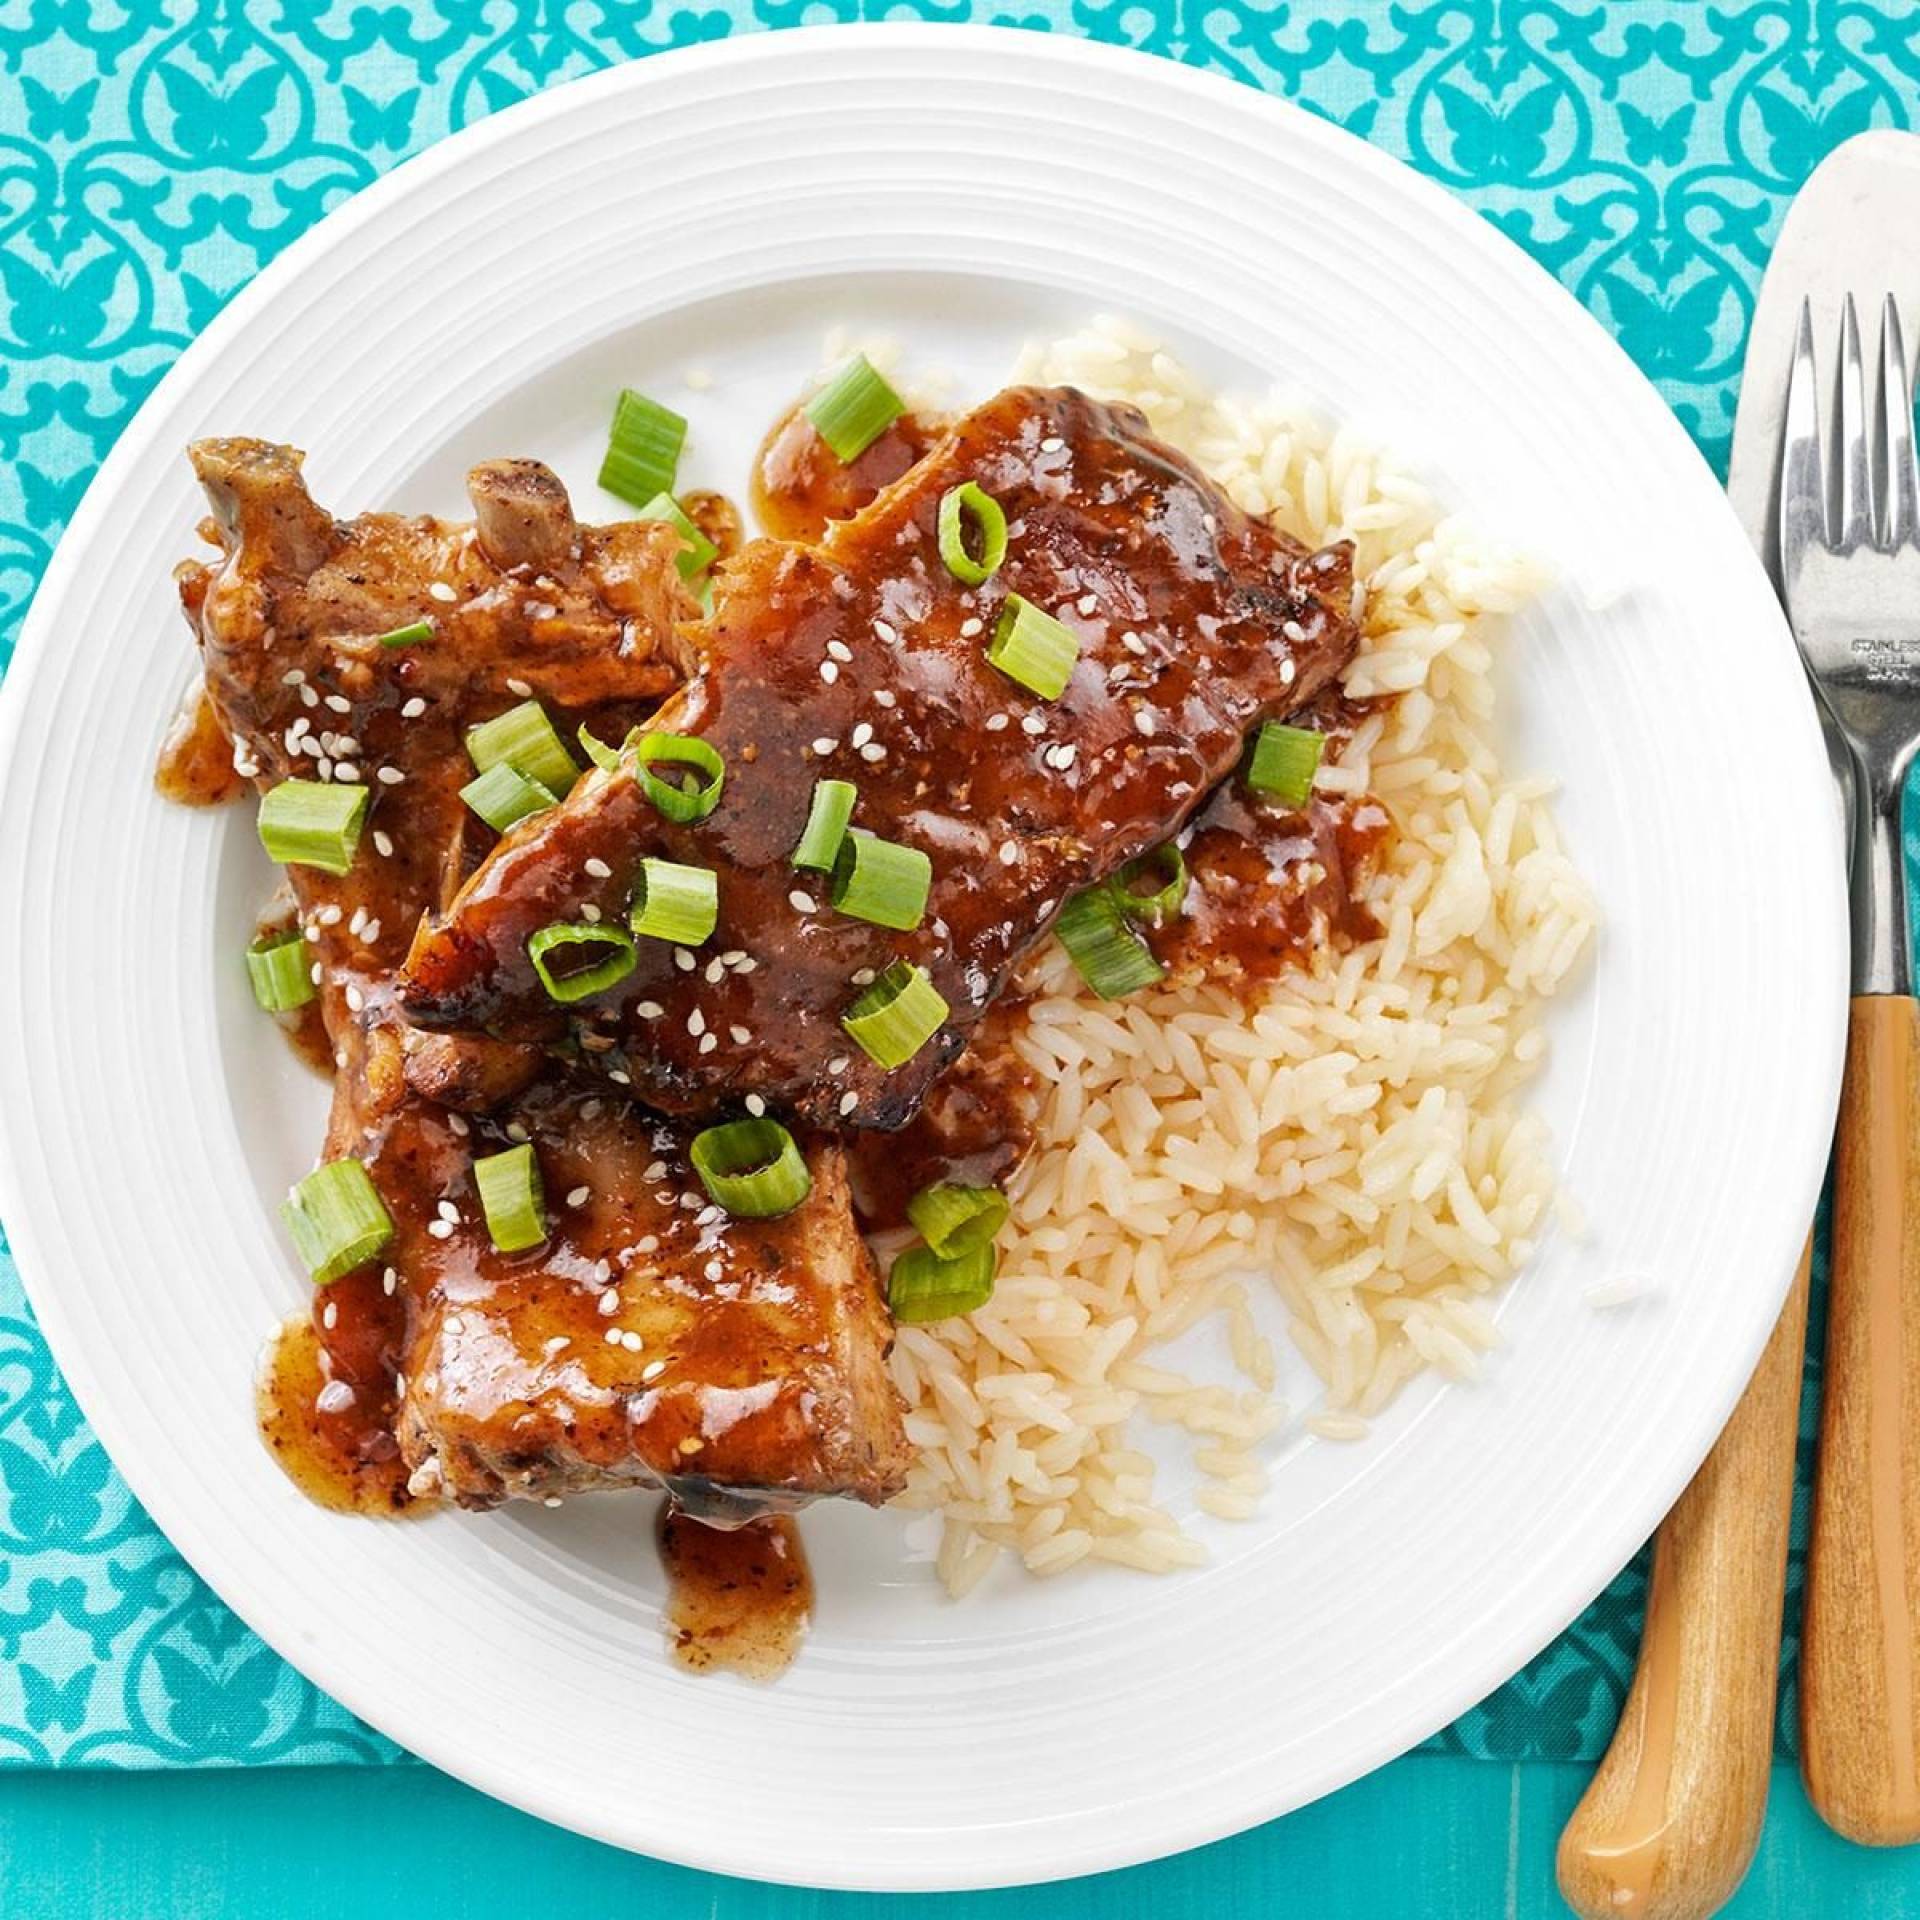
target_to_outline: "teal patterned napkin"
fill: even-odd
[[[324,212],[408,153],[529,93],[618,60],[762,27],[879,17],[991,21],[1133,45],[1268,89],[1345,125],[1459,193],[1539,259],[1608,325],[1663,392],[1711,462],[1724,467],[1743,342],[1762,266],[1790,194],[1827,149],[1862,128],[1920,120],[1920,45],[1909,0],[1770,0],[1715,8],[1685,0],[1404,0],[1034,0],[999,11],[990,0],[731,0],[709,7],[589,0],[430,0],[376,8],[354,0],[288,0],[249,19],[239,0],[40,0],[0,15],[0,667],[52,546],[91,474],[152,384],[239,284]],[[269,1653],[203,1587],[132,1500],[78,1414],[38,1333],[0,1236],[0,1765],[126,1767],[404,1759]],[[1562,1639],[1432,1745],[1494,1759],[1591,1757],[1605,1744],[1632,1667],[1645,1576],[1636,1562]],[[1789,1622],[1798,1621],[1799,1515]]]

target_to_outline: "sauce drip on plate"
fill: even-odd
[[[198,682],[182,703],[162,744],[155,771],[155,787],[164,798],[179,804],[203,808],[236,800],[248,783],[234,768],[234,745],[215,711],[204,685]]]
[[[802,406],[796,406],[776,423],[756,456],[751,483],[751,503],[762,530],[776,538],[812,544],[818,541],[830,522],[849,518],[910,469],[937,437],[938,427],[911,414],[902,415],[850,463],[842,463],[822,441]]]
[[[322,1331],[311,1319],[296,1315],[284,1325],[266,1350],[256,1385],[256,1409],[262,1438],[282,1468],[306,1496],[332,1511],[391,1516],[410,1506],[406,1471],[393,1432],[394,1410],[390,1385],[382,1385],[384,1370],[376,1360],[369,1380],[358,1366],[349,1371],[327,1347]],[[368,1310],[337,1314],[338,1327],[369,1330],[383,1317]],[[376,1295],[380,1284],[376,1273],[372,1283]]]
[[[670,1648],[677,1662],[693,1671],[730,1670],[761,1682],[777,1678],[794,1660],[810,1622],[813,1596],[810,1572],[795,1523],[789,1516],[769,1516],[732,1530],[712,1529],[670,1507],[663,1512],[659,1535],[660,1554],[670,1583],[666,1618]]]

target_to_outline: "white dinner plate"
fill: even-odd
[[[50,566],[4,694],[0,804],[0,1204],[39,1316],[88,1417],[154,1517],[228,1604],[315,1681],[422,1757],[526,1809],[610,1841],[708,1868],[803,1883],[882,1888],[978,1887],[1109,1868],[1223,1835],[1327,1792],[1425,1736],[1517,1669],[1627,1560],[1703,1457],[1768,1333],[1814,1200],[1838,1082],[1845,922],[1825,759],[1800,671],[1766,583],[1710,475],[1660,400],[1588,316],[1488,224],[1366,145],[1272,98],[1162,61],[1019,32],[887,26],[783,32],[648,59],[522,103],[397,170],[294,245],[211,324],[122,435]],[[1008,1569],[957,1605],[932,1580],[926,1522],[848,1508],[808,1519],[820,1609],[801,1661],[775,1686],[687,1675],[665,1657],[646,1499],[388,1525],[329,1516],[298,1496],[254,1438],[248,1379],[262,1336],[306,1294],[271,1207],[319,1142],[321,1093],[252,1008],[236,957],[271,881],[245,809],[200,816],[157,801],[149,767],[194,659],[169,578],[202,512],[181,449],[198,434],[251,433],[304,445],[323,502],[461,512],[460,473],[482,454],[543,455],[603,514],[591,478],[617,387],[686,395],[694,482],[739,488],[752,439],[814,366],[831,323],[892,333],[974,395],[998,385],[1023,337],[1065,330],[1100,309],[1128,312],[1228,385],[1294,385],[1409,451],[1452,503],[1547,555],[1568,582],[1517,624],[1507,682],[1521,760],[1564,777],[1561,823],[1606,915],[1596,965],[1553,1022],[1554,1063],[1539,1092],[1592,1235],[1551,1238],[1502,1307],[1508,1345],[1476,1387],[1413,1391],[1361,1446],[1280,1437],[1262,1519],[1213,1523],[1175,1475],[1168,1496],[1213,1551],[1207,1568],[1158,1580],[1106,1568],[1039,1583]],[[1603,1315],[1582,1294],[1630,1274],[1640,1302]],[[1281,1391],[1311,1398],[1297,1358]]]

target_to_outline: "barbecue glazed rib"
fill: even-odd
[[[903,1479],[907,1446],[884,1362],[890,1330],[832,1146],[809,1146],[815,1189],[800,1210],[773,1222],[731,1221],[706,1204],[686,1166],[684,1136],[523,1044],[411,1031],[394,1006],[390,979],[421,912],[444,904],[492,836],[457,797],[471,773],[464,730],[535,691],[558,713],[619,736],[678,681],[676,621],[694,611],[678,581],[673,537],[657,522],[580,529],[556,478],[533,463],[491,463],[471,475],[475,529],[382,514],[337,524],[308,498],[293,451],[252,441],[215,441],[192,450],[214,508],[220,559],[181,570],[182,597],[201,637],[210,703],[236,743],[235,758],[264,789],[285,777],[363,778],[375,795],[356,861],[345,877],[289,867],[299,922],[308,934],[337,1071],[325,1156],[363,1161],[396,1224],[379,1261],[317,1292],[313,1310],[339,1406],[320,1410],[377,1490],[449,1495],[473,1507],[600,1486],[662,1485],[698,1516],[725,1521],[835,1493],[883,1501]],[[522,1255],[494,1251],[474,1193],[473,1159],[530,1138],[544,1173],[550,1240]],[[372,637],[427,616],[432,639],[389,651]]]
[[[1309,553],[1237,509],[1184,458],[1150,436],[1141,413],[1063,389],[1010,389],[959,421],[906,475],[812,548],[758,540],[721,571],[701,668],[651,724],[704,738],[726,761],[726,786],[716,812],[689,826],[662,820],[639,785],[632,756],[581,781],[562,806],[522,824],[482,866],[438,924],[423,924],[400,981],[402,1005],[422,1025],[552,1043],[568,1034],[658,1108],[698,1116],[756,1094],[814,1124],[889,1128],[904,1124],[1066,898],[1171,836],[1234,765],[1249,727],[1301,705],[1333,677],[1355,647],[1348,549]],[[717,869],[720,924],[692,967],[665,942],[641,939],[639,966],[616,986],[564,1015],[546,997],[527,955],[528,936],[555,920],[624,920],[644,855]],[[925,851],[933,865],[931,900],[919,929],[899,934],[833,912],[824,879],[790,866],[820,777],[857,783],[856,825]],[[858,983],[900,957],[927,968],[951,1013],[911,1062],[889,1073],[868,1059],[840,1027]],[[984,657],[1009,590],[1049,611],[1079,635],[1080,658],[1059,701],[1036,698]],[[1001,502],[1011,533],[1005,564],[983,586],[967,587],[941,561],[935,524],[943,495],[970,480]]]

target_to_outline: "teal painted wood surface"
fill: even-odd
[[[1195,1853],[1121,1874],[993,1894],[913,1898],[799,1893],[688,1872],[559,1833],[429,1771],[342,1768],[127,1775],[15,1772],[0,1777],[0,1914],[7,1920],[525,1920],[540,1913],[647,1920],[1251,1920],[1533,1920],[1565,1914],[1551,1878],[1554,1840],[1586,1777],[1583,1767],[1534,1763],[1500,1766],[1445,1756],[1415,1755],[1292,1817]],[[1807,1807],[1790,1769],[1776,1770],[1773,1812],[1756,1866],[1727,1915],[1734,1920],[1911,1920],[1920,1915],[1920,1858],[1861,1850],[1827,1832]]]

